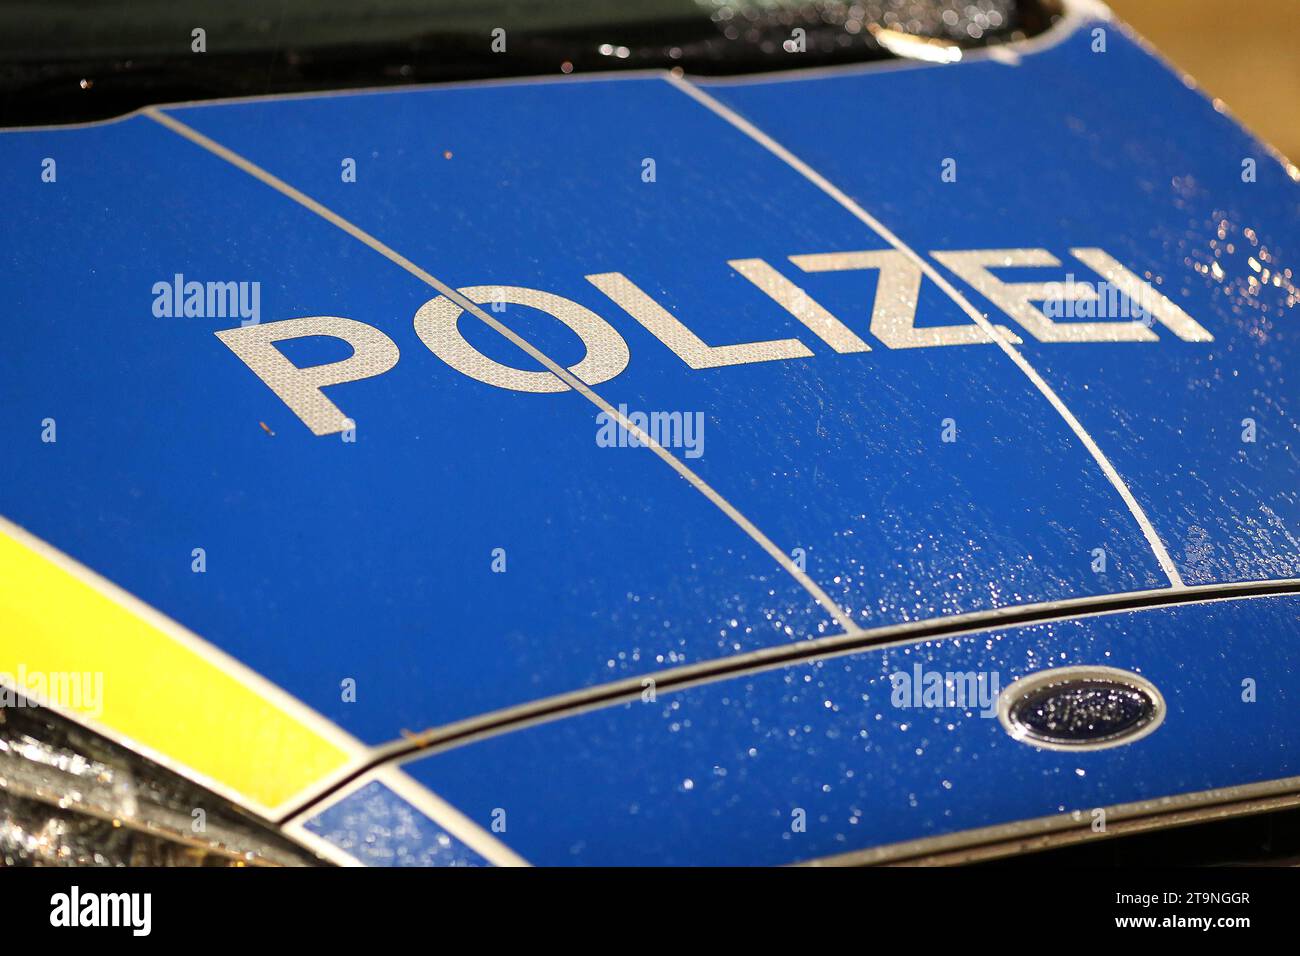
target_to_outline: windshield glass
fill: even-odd
[[[152,103],[389,84],[677,66],[697,74],[746,73],[884,58],[899,54],[898,38],[923,37],[954,51],[1022,38],[1043,31],[1060,12],[1055,0],[641,0],[619,3],[606,0],[284,0],[278,4],[261,0],[28,0],[0,5],[0,120],[6,125],[71,122],[113,116]]]

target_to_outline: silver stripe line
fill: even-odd
[[[925,275],[950,297],[1020,369],[1058,413],[1086,448],[1125,503],[1147,539],[1156,558],[1174,588],[1185,587],[1181,577],[1163,543],[1146,514],[1108,458],[1059,396],[1013,345],[997,333],[993,324],[924,258],[842,191],[779,143],[737,113],[682,77],[669,72],[663,76],[672,85],[720,117],[783,161],[874,231],[877,235],[917,264]]]
[[[171,116],[149,106],[142,111],[144,115],[240,169],[317,215],[388,259],[494,329],[619,423],[703,495],[759,545],[817,601],[845,632],[853,630],[855,625],[850,616],[756,526],[718,492],[683,463],[626,418],[582,381],[457,291],[418,266],[372,235],[254,163]]]

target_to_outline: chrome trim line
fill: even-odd
[[[338,777],[284,819],[302,816],[331,793],[382,764],[417,759],[502,734],[640,699],[646,680],[653,680],[657,695],[673,693],[722,680],[869,651],[907,646],[925,641],[958,638],[993,629],[1177,606],[1300,594],[1300,578],[1157,589],[1029,604],[917,621],[796,642],[665,669],[539,699],[431,728],[372,748],[373,759],[366,766]]]
[[[1300,776],[1201,791],[1103,807],[1107,824],[1103,832],[1091,830],[1093,808],[892,844],[826,857],[796,865],[805,866],[922,865],[961,865],[1081,843],[1091,839],[1104,839],[1300,806]]]

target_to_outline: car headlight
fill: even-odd
[[[223,798],[46,708],[18,696],[13,705],[0,707],[0,859],[6,865],[62,865],[77,866],[150,865],[226,866],[257,865],[321,865],[325,862],[292,841],[271,825]]]

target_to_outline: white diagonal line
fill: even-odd
[[[1157,560],[1174,588],[1184,587],[1181,577],[1152,523],[1104,452],[1052,388],[1013,345],[998,334],[992,323],[925,259],[841,190],[775,140],[734,111],[682,77],[670,72],[664,75],[667,81],[742,132],[776,156],[833,199],[897,250],[906,255],[920,267],[923,273],[953,300],[1020,369],[1059,414],[1090,454],[1123,500],[1145,536]]]
[[[301,205],[399,266],[490,326],[619,423],[702,494],[747,534],[785,570],[847,631],[854,630],[853,620],[823,590],[759,529],[716,490],[596,393],[586,384],[449,285],[418,266],[372,235],[254,163],[175,118],[151,106],[142,111],[144,115],[233,165]]]

